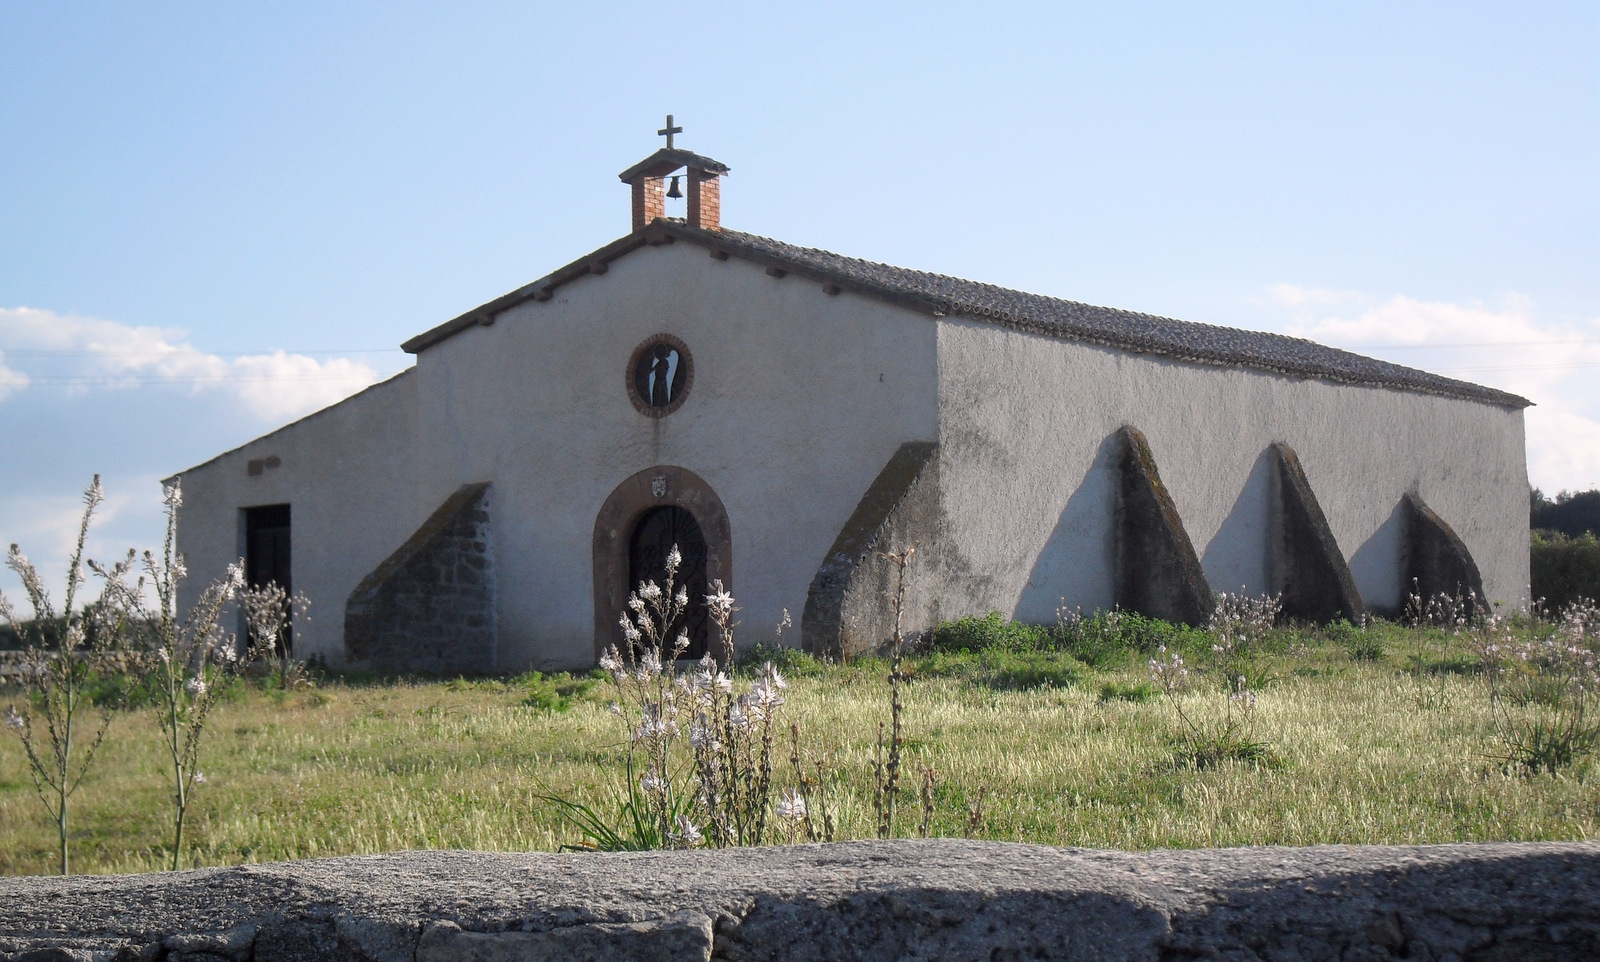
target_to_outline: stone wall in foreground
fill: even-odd
[[[192,962],[354,959],[393,962],[464,960],[896,960],[900,959],[1289,960],[1575,960],[1600,958],[1600,843],[1236,849],[1129,853],[948,840],[908,840],[739,850],[601,855],[417,852],[133,876],[0,879],[0,959],[6,962],[105,959]]]

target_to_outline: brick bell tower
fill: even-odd
[[[665,127],[657,135],[666,137],[666,146],[621,173],[618,177],[632,187],[632,231],[640,231],[658,218],[665,218],[665,198],[682,196],[677,185],[680,178],[687,178],[687,227],[720,230],[720,177],[730,171],[729,167],[716,160],[674,147],[672,138],[683,129],[673,125],[673,117],[669,113]],[[672,182],[669,189],[667,182],[670,176]]]

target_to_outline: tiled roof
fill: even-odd
[[[1387,387],[1478,400],[1521,408],[1532,403],[1509,393],[1340,350],[1300,338],[1185,321],[1066,300],[943,275],[890,266],[730,230],[692,232],[709,235],[707,243],[804,267],[818,276],[848,283],[853,288],[925,299],[938,311],[1067,339],[1201,363],[1251,367],[1289,375]]]
[[[494,315],[526,300],[547,300],[554,289],[642,246],[686,240],[719,252],[939,316],[957,316],[1054,337],[1196,363],[1254,368],[1284,375],[1398,389],[1520,408],[1532,403],[1513,394],[1332,348],[1306,339],[1191,322],[1087,304],[853,258],[736,231],[698,229],[660,220],[645,229],[623,238],[535,282],[409,340],[403,346],[414,354],[475,324],[492,323]]]

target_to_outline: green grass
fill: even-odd
[[[1446,635],[1383,628],[1379,643],[1363,650],[1342,633],[1278,631],[1252,663],[1269,685],[1261,689],[1248,752],[1184,759],[1183,735],[1170,705],[1147,685],[1141,652],[1096,648],[1097,671],[1071,655],[1041,646],[938,650],[908,660],[906,791],[898,830],[910,835],[920,817],[914,791],[924,767],[938,770],[934,834],[962,835],[969,803],[985,789],[983,838],[1130,849],[1263,844],[1386,843],[1593,838],[1600,834],[1600,777],[1588,759],[1552,775],[1507,771],[1480,680]],[[580,839],[545,794],[610,811],[626,751],[617,719],[606,713],[607,686],[588,677],[529,675],[498,681],[324,683],[311,691],[269,691],[246,685],[215,710],[201,766],[207,777],[191,810],[192,860],[207,865],[420,848],[551,850]],[[168,808],[154,720],[146,713],[122,711],[78,799],[73,829],[74,864],[84,872],[149,871],[165,864]],[[807,752],[830,755],[841,838],[872,835],[871,768],[876,725],[887,718],[886,663],[869,659],[834,667],[799,655],[786,655],[788,709],[801,718]],[[19,743],[7,734],[0,742],[0,873],[49,873],[53,830],[33,792]],[[1205,650],[1186,657],[1200,673],[1183,706],[1192,720],[1221,731],[1221,683],[1206,674]]]

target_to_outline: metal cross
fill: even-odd
[[[673,149],[673,135],[684,131],[682,127],[673,125],[673,115],[668,114],[666,118],[666,127],[658,131],[658,136],[666,136],[666,149]]]

